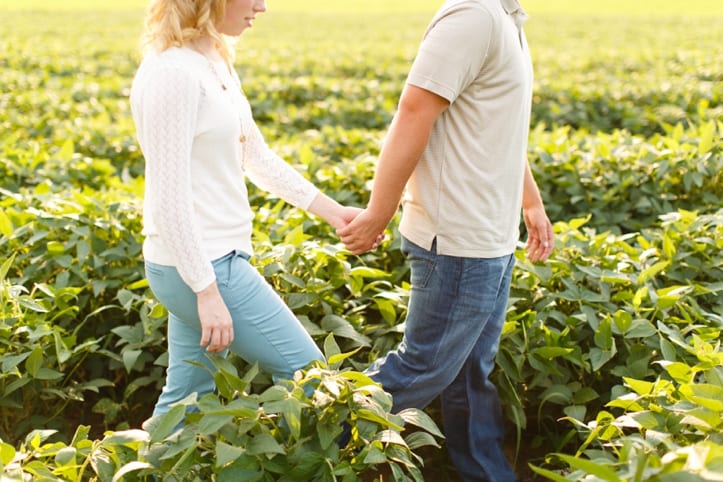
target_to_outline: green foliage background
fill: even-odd
[[[721,147],[723,73],[721,52],[723,5],[716,1],[573,2],[536,0],[524,2],[531,17],[525,26],[537,69],[529,156],[559,238],[556,252],[546,265],[530,265],[521,251],[495,376],[509,420],[509,451],[523,477],[577,480],[590,475],[606,480],[720,480],[723,463],[721,426],[723,365],[720,351],[723,278],[723,191]],[[142,29],[143,1],[5,0],[0,5],[0,288],[0,468],[34,465],[65,480],[81,480],[79,456],[66,456],[72,446],[80,455],[105,432],[135,429],[149,415],[163,380],[165,311],[154,301],[143,279],[140,230],[143,160],[136,144],[126,95],[139,60],[138,37]],[[273,0],[237,45],[237,66],[259,125],[276,150],[340,202],[364,205],[378,150],[421,35],[439,1]],[[343,352],[357,351],[344,360],[345,367],[359,370],[397,344],[401,335],[409,278],[393,225],[381,250],[359,258],[346,254],[329,228],[253,188],[250,192],[257,214],[255,264],[284,297],[321,346],[331,333]],[[104,443],[123,461],[140,457],[144,439],[107,436]],[[443,452],[425,449],[427,481],[454,478]],[[249,383],[255,393],[268,389],[269,378],[259,373]],[[439,422],[436,406],[427,410]]]

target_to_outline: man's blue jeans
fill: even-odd
[[[488,378],[494,367],[502,326],[504,322],[514,259],[513,255],[488,259],[466,258],[437,255],[435,241],[430,252],[402,238],[402,249],[411,265],[411,292],[404,336],[399,347],[371,365],[366,372],[393,396],[394,411],[412,407],[423,408],[440,394],[446,443],[452,460],[464,482],[479,481],[506,482],[517,480],[514,471],[503,452],[503,418],[497,391]]]
[[[213,261],[217,284],[233,320],[234,338],[229,349],[251,363],[258,362],[260,367],[277,378],[292,378],[294,371],[304,367],[313,360],[323,360],[323,355],[302,325],[269,284],[248,261],[249,257],[245,253],[235,252]],[[198,393],[199,398],[215,389],[211,363],[205,348],[200,346],[201,331],[195,294],[183,281],[175,268],[146,262],[146,275],[154,295],[169,310],[168,325],[168,339],[169,361],[165,385],[152,415],[160,415],[170,410],[170,406],[194,392]],[[204,364],[207,369],[190,364],[189,360]]]

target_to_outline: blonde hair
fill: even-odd
[[[226,0],[151,0],[146,10],[145,23],[145,29],[141,39],[142,49],[146,51],[151,50],[162,51],[174,46],[179,47],[202,37],[209,36],[215,41],[215,46],[223,58],[228,61],[232,60],[233,52],[226,37],[219,33],[215,26],[222,22],[225,16]]]

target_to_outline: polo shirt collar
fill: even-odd
[[[522,24],[526,21],[528,17],[526,13],[522,8],[518,0],[500,0],[503,7],[507,14],[513,18],[518,29],[522,28]]]
[[[501,3],[507,14],[511,15],[512,14],[519,10],[523,10],[521,6],[517,0],[501,0]]]

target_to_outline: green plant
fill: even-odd
[[[573,417],[566,417],[585,438],[574,456],[553,453],[548,458],[549,462],[560,461],[566,466],[565,474],[533,466],[534,471],[552,480],[587,480],[586,477],[595,476],[610,481],[719,480],[723,478],[723,361],[719,328],[717,336],[704,339],[695,334],[683,337],[672,335],[671,340],[695,358],[692,363],[661,361],[657,363],[663,370],[653,382],[624,377],[624,386],[616,387],[614,399],[606,404],[609,410],[619,412],[617,416],[606,410],[599,412],[594,419],[587,423]]]
[[[160,478],[164,480],[245,480],[292,481],[323,480],[356,481],[360,474],[373,472],[380,466],[388,467],[394,480],[424,480],[419,469],[423,460],[413,453],[416,448],[430,445],[438,447],[435,437],[442,437],[434,422],[420,410],[412,409],[391,415],[391,397],[363,373],[337,369],[352,353],[341,354],[333,338],[328,336],[325,343],[329,366],[319,363],[307,370],[298,371],[293,379],[270,387],[258,395],[248,392],[252,381],[259,373],[254,365],[241,378],[232,362],[220,357],[213,357],[218,393],[205,395],[198,401],[194,395],[173,407],[168,413],[149,420],[145,426],[149,432],[134,430],[106,434],[102,440],[88,440],[88,427],[80,427],[68,446],[62,442],[44,443],[53,431],[31,432],[19,450],[0,442],[0,469],[6,477],[22,478],[27,475],[52,480],[82,480],[91,477],[107,480]],[[348,442],[342,443],[345,424],[349,429]],[[418,429],[405,434],[412,426]]]

